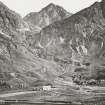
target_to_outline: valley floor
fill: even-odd
[[[24,101],[26,103],[42,103],[42,104],[39,105],[44,105],[43,103],[47,103],[49,103],[45,105],[55,105],[53,104],[55,103],[60,105],[64,104],[65,105],[105,105],[105,87],[89,87],[83,86],[85,87],[76,88],[68,86],[61,86],[63,87],[56,88],[49,91],[27,91],[15,92],[0,94],[0,100],[7,100],[10,104],[12,101],[17,103],[20,102]],[[31,105],[29,104],[25,104],[26,105]],[[19,104],[17,105],[21,105],[21,104]],[[25,105],[23,104],[22,105]]]

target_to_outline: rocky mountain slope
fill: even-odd
[[[3,89],[8,88],[12,88],[16,89],[21,88],[25,88],[29,86],[34,85],[37,80],[49,81],[49,80],[53,81],[56,76],[57,78],[59,74],[60,76],[61,71],[59,70],[61,69],[57,64],[53,62],[49,62],[43,59],[37,58],[35,56],[31,51],[29,51],[27,42],[25,34],[26,32],[30,32],[30,29],[28,25],[21,17],[21,16],[16,13],[12,11],[2,3],[0,3],[0,42],[0,90]]]
[[[31,13],[31,15],[26,16],[23,21],[20,15],[12,11],[2,3],[0,3],[0,60],[0,83],[2,87],[6,85],[12,88],[24,88],[29,86],[33,86],[38,81],[44,81],[52,83],[66,83],[73,80],[78,83],[79,83],[80,78],[83,84],[84,80],[95,79],[97,80],[104,79],[105,75],[105,63],[104,65],[105,57],[104,59],[105,53],[105,16],[104,11],[105,1],[100,2],[97,2],[81,11],[71,16],[62,8],[53,4],[51,4],[44,8],[38,13]]]
[[[73,14],[68,13],[66,10],[59,6],[52,3],[50,4],[44,8],[40,11],[38,12],[34,12],[30,13],[24,17],[24,20],[27,24],[28,22],[28,24],[30,31],[26,31],[25,33],[26,37],[26,41],[28,45],[28,47],[35,55],[37,51],[37,50],[34,49],[36,45],[41,46],[39,45],[38,44],[38,40],[40,40],[40,36],[39,33],[41,30],[43,28],[57,21],[63,20],[64,19],[72,15]]]
[[[98,79],[100,78],[97,75],[97,71],[99,74],[99,72],[104,70],[104,65],[105,57],[104,59],[105,51],[105,28],[105,13],[104,9],[105,5],[105,1],[103,0],[101,1],[103,2],[96,2],[92,5],[89,7],[84,9],[68,18],[61,21],[56,22],[42,29],[42,30],[39,35],[40,35],[40,39],[38,43],[39,47],[44,50],[40,51],[42,52],[41,56],[44,55],[45,59],[53,59],[59,61],[70,61],[80,63],[78,64],[82,66],[78,66],[81,67],[86,71],[86,69],[88,69],[90,73],[89,74],[90,78],[91,76]],[[103,76],[100,77],[104,78],[104,73],[101,73]],[[87,66],[86,64],[88,63],[89,65]]]
[[[64,19],[72,15],[73,14],[68,13],[66,10],[59,6],[52,3],[50,4],[42,9],[42,10],[38,12],[34,12],[30,13],[29,14],[25,16],[23,20],[28,24],[30,31],[26,32],[25,31],[27,43],[29,45],[29,49],[33,51],[31,52],[36,52],[34,51],[33,50],[38,40],[40,40],[40,35],[36,33],[38,33],[42,30],[41,29],[57,21],[63,20]]]

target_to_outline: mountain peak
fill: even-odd
[[[49,10],[51,7],[52,9],[56,8],[56,5],[53,3],[51,3],[49,4],[40,11],[41,12],[45,10]]]
[[[54,8],[55,4],[54,3],[50,3],[47,7],[52,7],[53,6]]]
[[[67,16],[71,16],[71,14],[66,11],[66,10],[59,6],[52,3],[51,3],[45,7],[40,11],[36,13],[34,12],[35,13],[31,13],[24,17],[24,20],[27,22],[39,27],[43,28],[49,25],[50,24],[55,23],[53,22],[59,21],[63,19],[69,17]]]

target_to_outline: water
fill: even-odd
[[[12,100],[10,101],[10,100],[2,101],[0,102],[0,105],[74,105],[74,104],[71,103],[71,102],[63,102],[63,101],[52,101],[51,103],[49,100],[48,102],[36,102],[36,103],[31,103],[27,101],[26,100],[20,101],[18,100],[18,101],[17,100]],[[76,105],[76,104],[75,105]]]
[[[65,102],[57,101],[53,102],[55,101],[51,102],[38,102],[34,103],[24,102],[0,102],[0,105],[105,105],[105,101],[93,101],[91,102],[89,101],[90,102],[86,101],[88,102],[78,103]]]
[[[71,104],[71,103],[50,103],[50,102],[46,102],[46,103],[45,102],[41,102],[41,103],[11,103],[11,102],[8,102],[8,103],[1,103],[0,105],[74,105],[74,104]],[[76,105],[76,104],[75,105]]]

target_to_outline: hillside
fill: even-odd
[[[101,72],[102,74],[102,78],[104,77],[104,65],[105,57],[104,59],[105,47],[105,36],[104,38],[105,30],[105,25],[104,8],[105,4],[104,0],[101,2],[96,2],[92,5],[90,7],[86,8],[75,14],[61,21],[56,22],[42,29],[39,35],[40,35],[40,39],[38,43],[42,53],[41,56],[43,59],[43,55],[45,59],[53,60],[59,62],[57,61],[70,62],[76,62],[80,65],[79,67],[84,69],[86,73],[86,69],[87,70],[89,71],[88,76],[92,78],[97,78],[97,79],[101,78],[97,76],[97,73]],[[88,63],[89,65],[87,66],[86,64]],[[75,68],[78,68],[78,66],[76,67],[75,65]],[[74,70],[76,69],[72,68],[70,69],[74,69]]]
[[[35,57],[35,56],[30,50],[29,52],[28,45],[26,39],[25,32],[30,32],[30,28],[29,28],[27,23],[21,18],[21,16],[16,13],[12,11],[2,3],[0,3],[0,15],[1,19],[0,28],[0,89],[11,88],[15,89],[24,88],[28,87],[35,84],[35,81],[40,80],[47,81],[53,81],[55,77],[57,77],[59,74],[60,69],[57,64],[53,62],[49,62],[45,60]],[[50,77],[50,80],[49,79]]]
[[[39,81],[49,82],[52,84],[57,84],[61,85],[73,81],[78,84],[84,84],[82,83],[88,84],[93,78],[96,82],[105,79],[105,57],[104,59],[105,53],[105,36],[104,38],[105,30],[105,23],[104,8],[105,4],[104,0],[101,2],[97,2],[90,6],[91,7],[86,8],[71,16],[61,7],[51,4],[44,8],[38,13],[31,13],[35,15],[27,15],[23,20],[20,15],[14,12],[7,7],[2,3],[0,3],[0,15],[1,19],[0,28],[0,73],[1,87],[7,85],[7,87],[17,88],[24,88],[28,87],[33,86]],[[38,24],[36,18],[39,18]],[[47,15],[49,18],[46,17],[46,13]]]

